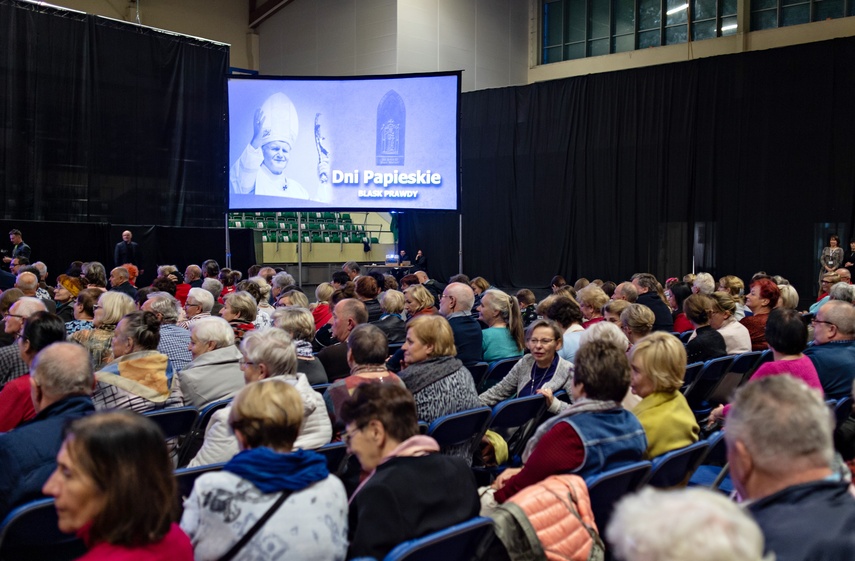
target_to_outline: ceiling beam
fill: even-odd
[[[294,0],[249,0],[249,28],[255,28],[267,19]]]

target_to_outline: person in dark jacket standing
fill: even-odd
[[[137,266],[140,270],[141,275],[143,272],[143,256],[142,251],[138,243],[132,241],[132,234],[129,230],[122,233],[122,242],[117,243],[114,249],[114,261],[115,267],[120,267],[125,264],[129,263]]]

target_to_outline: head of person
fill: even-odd
[[[855,339],[855,307],[848,303],[832,299],[821,307],[813,320],[814,334],[814,344],[821,345],[829,342]]]
[[[123,232],[121,236],[123,241],[126,243],[130,243],[132,239],[132,232],[126,230],[126,231]]]
[[[735,297],[728,292],[719,291],[714,293],[710,296],[712,303],[712,310],[710,314],[710,325],[715,329],[719,329],[732,319],[737,310],[737,301]]]
[[[621,326],[624,332],[633,344],[652,332],[655,321],[655,315],[648,307],[642,304],[634,303],[627,307],[621,314]]]
[[[297,370],[297,359],[295,347],[291,337],[282,329],[268,329],[263,331],[254,330],[247,333],[241,342],[240,349],[243,356],[240,363],[247,384],[276,376],[295,377]]]
[[[526,346],[537,363],[542,366],[553,361],[558,351],[563,346],[562,330],[560,326],[554,321],[547,319],[537,319],[526,329]]]
[[[24,296],[20,290],[15,288],[4,290],[0,296],[0,314],[5,318],[11,307],[15,302]]]
[[[480,295],[486,291],[490,288],[490,283],[484,278],[479,276],[471,279],[469,284],[475,295]]]
[[[92,543],[107,543],[119,546],[138,547],[160,541],[170,529],[177,507],[176,487],[173,471],[163,434],[158,426],[148,418],[131,412],[114,411],[94,414],[75,421],[70,426],[57,458],[57,468],[45,484],[42,492],[55,498],[59,530],[72,533],[90,524],[89,537]],[[140,489],[145,489],[145,500],[140,500]]]
[[[579,343],[580,347],[592,341],[599,340],[612,344],[625,351],[629,348],[630,344],[629,340],[618,325],[607,321],[603,321],[594,324],[585,329],[579,338]]]
[[[351,333],[347,341],[348,351],[348,362],[351,367],[369,365],[381,365],[385,363],[387,356],[388,341],[384,332],[376,326],[371,324],[360,324],[355,327]]]
[[[312,314],[307,308],[293,306],[279,308],[274,312],[273,317],[274,326],[283,330],[289,334],[293,340],[298,341],[311,342],[314,337],[315,331],[314,319]]]
[[[110,286],[116,287],[128,282],[130,277],[129,273],[126,268],[121,267],[117,267],[112,270],[110,274]]]
[[[278,298],[280,294],[290,289],[296,285],[296,283],[292,275],[284,271],[276,274],[271,281],[271,292],[274,298]]]
[[[18,348],[21,357],[26,364],[30,365],[38,352],[52,344],[66,340],[65,322],[58,316],[42,310],[33,314],[25,320],[21,334],[18,340]]]
[[[367,310],[362,302],[354,298],[346,298],[336,303],[332,311],[332,322],[331,331],[334,337],[341,342],[345,342],[353,329],[358,325],[368,322],[368,314]]]
[[[159,321],[163,324],[175,324],[180,316],[180,302],[170,294],[161,292],[155,292],[148,295],[147,299],[141,309],[144,311],[150,311],[156,314]]]
[[[188,348],[191,353],[193,359],[206,353],[222,348],[234,345],[235,340],[234,331],[227,321],[220,317],[213,316],[202,318],[192,324],[190,332],[190,343]]]
[[[386,274],[384,277],[383,290],[398,290],[399,286],[397,281],[394,276],[390,274]]]
[[[682,387],[686,369],[687,357],[685,348],[678,338],[669,333],[661,332],[655,332],[643,338],[634,345],[630,354],[631,374],[631,386],[633,393],[643,398],[655,392],[669,393],[677,391]]]
[[[426,284],[429,280],[429,278],[426,272],[422,270],[419,270],[414,273],[420,284]]]
[[[608,296],[601,288],[594,284],[591,284],[586,287],[577,293],[581,310],[584,317],[590,319],[601,316],[602,309],[609,300]]]
[[[834,425],[831,413],[820,394],[801,380],[790,376],[769,376],[749,383],[737,390],[727,420],[726,442],[730,472],[736,488],[744,499],[756,499],[788,486],[794,476],[804,482],[810,480],[812,474],[821,479],[828,476],[834,452],[832,434]]]
[[[772,349],[783,355],[800,355],[805,348],[808,340],[808,333],[807,328],[801,316],[796,310],[788,308],[775,308],[769,315],[765,328],[765,334],[767,342]]]
[[[149,311],[132,311],[122,318],[116,327],[111,343],[114,357],[119,358],[135,352],[146,351],[156,351],[160,340],[160,323],[156,314]]]
[[[294,306],[309,309],[309,302],[307,296],[299,288],[295,287],[287,291],[283,292],[277,302],[277,307],[286,306]]]
[[[740,299],[744,296],[745,288],[744,282],[738,277],[733,275],[727,275],[718,280],[718,284],[717,291],[721,292],[725,292],[738,299]]]
[[[250,278],[249,281],[253,283],[256,286],[260,293],[259,303],[268,301],[270,297],[271,293],[271,286],[264,277],[258,275]]]
[[[409,274],[402,277],[400,281],[400,290],[404,291],[409,287],[414,285],[421,284],[417,276],[413,274]]]
[[[534,294],[531,290],[527,289],[521,289],[516,292],[515,296],[521,308],[526,308],[536,303],[536,299]]]
[[[347,261],[342,267],[342,271],[346,273],[348,277],[348,280],[352,280],[359,276],[361,271],[361,268],[359,264],[353,261]]]
[[[331,279],[331,283],[335,289],[339,289],[349,282],[350,278],[347,273],[342,270],[333,272]]]
[[[610,300],[603,308],[603,315],[607,321],[616,325],[621,326],[620,314],[630,305],[630,302],[623,300]]]
[[[242,273],[237,270],[232,270],[228,268],[224,268],[220,270],[219,279],[225,287],[229,287],[234,286],[240,281],[242,277]]]
[[[62,274],[57,277],[57,280],[54,295],[54,300],[59,303],[66,303],[71,301],[77,297],[80,292],[84,288],[82,283],[79,278],[69,277],[68,275]]]
[[[15,287],[22,291],[27,296],[34,296],[39,285],[38,277],[34,274],[30,272],[21,272],[17,275]]]
[[[711,312],[713,305],[711,298],[702,293],[697,293],[690,296],[683,302],[683,310],[687,318],[695,327],[699,327],[709,325],[710,321]]]
[[[380,294],[378,299],[382,309],[385,314],[401,314],[403,311],[406,303],[404,294],[398,290],[390,289]]]
[[[713,277],[710,273],[702,272],[698,273],[692,284],[692,292],[696,294],[701,294],[708,295],[715,291],[716,285]]]
[[[441,315],[423,315],[413,319],[408,325],[406,339],[402,347],[405,363],[410,364],[419,363],[429,359],[444,356],[456,356],[457,352],[452,331],[449,322]]]
[[[380,288],[374,278],[368,275],[365,275],[358,278],[355,283],[355,289],[357,297],[362,301],[366,301],[374,299],[380,294]]]
[[[223,298],[223,307],[220,311],[220,316],[230,322],[235,321],[246,323],[254,322],[257,316],[257,301],[249,292],[243,291],[239,291],[227,294]]]
[[[780,296],[780,291],[775,283],[768,279],[759,279],[751,284],[750,290],[746,298],[746,306],[755,314],[764,314],[774,309]]]
[[[75,300],[74,309],[74,318],[78,320],[93,320],[95,312],[95,308],[101,295],[104,294],[101,290],[94,288],[85,288],[79,292]]]
[[[119,292],[112,291],[101,293],[97,303],[94,307],[94,317],[93,322],[95,327],[108,327],[117,325],[122,318],[136,309],[133,300],[126,294]]]
[[[786,285],[780,284],[782,285],[777,285],[780,293],[776,308],[795,309],[798,307],[799,301],[799,295],[795,288],[791,285],[787,284]]]
[[[216,260],[208,259],[202,263],[201,267],[202,271],[202,276],[205,278],[217,278],[219,274],[220,268]]]
[[[350,453],[357,457],[364,471],[372,471],[386,455],[401,443],[419,433],[415,401],[409,390],[396,384],[367,383],[359,385],[349,399],[342,404],[339,416],[345,424],[345,431],[342,435]]]
[[[833,248],[837,247],[840,245],[840,241],[838,236],[836,234],[832,234],[829,238],[829,246]]]
[[[298,390],[283,379],[274,377],[247,385],[236,395],[232,403],[228,421],[238,441],[241,450],[245,450],[266,447],[278,452],[290,452],[298,436],[304,416],[304,408],[302,399]]]
[[[439,313],[446,317],[454,312],[470,311],[474,304],[475,294],[472,288],[468,284],[454,282],[447,285],[441,294]]]
[[[186,267],[184,274],[184,278],[188,283],[202,278],[202,271],[199,265],[191,264]]]
[[[578,292],[589,285],[591,283],[590,282],[587,278],[583,277],[578,279],[577,280],[572,287]]]
[[[564,330],[575,324],[580,325],[585,320],[580,307],[574,299],[566,296],[551,295],[552,300],[543,315],[547,318],[558,323]]]
[[[840,282],[840,277],[836,272],[833,272],[824,274],[821,278],[821,288],[823,293],[828,293],[830,289],[835,283]]]
[[[410,286],[404,290],[405,298],[405,309],[408,316],[412,316],[425,309],[432,307],[434,304],[434,298],[430,291],[420,284]]]
[[[46,279],[48,271],[45,262],[37,261],[32,265],[38,270],[38,274],[40,281],[44,281]]]
[[[70,396],[88,396],[92,394],[95,384],[94,374],[88,352],[82,345],[61,341],[54,341],[38,351],[30,364],[31,397],[34,408],[37,413],[54,403]]]
[[[214,304],[214,297],[207,291],[198,287],[194,287],[189,290],[184,306],[185,314],[188,319],[195,317],[203,313],[210,313]]]
[[[829,291],[829,296],[830,300],[837,300],[855,304],[855,286],[846,282],[841,281],[833,285]]]
[[[316,300],[318,304],[328,304],[333,293],[335,289],[332,284],[327,282],[323,282],[316,287],[315,294]]]
[[[106,288],[107,284],[107,277],[104,265],[96,261],[84,263],[82,270],[83,280],[88,286],[103,288]]]
[[[638,295],[644,294],[648,292],[658,292],[659,283],[655,276],[649,273],[638,273],[633,276],[631,283],[636,289]]]
[[[594,340],[579,348],[575,356],[575,366],[573,378],[573,395],[575,401],[584,396],[593,400],[621,402],[625,396],[629,387],[630,379],[630,370],[625,350],[609,342],[601,340]]]
[[[252,280],[248,279],[239,282],[236,286],[236,291],[244,291],[250,294],[255,301],[256,301],[256,305],[260,304],[262,300],[262,294],[259,285]]]
[[[26,320],[37,312],[42,312],[46,311],[46,307],[42,301],[34,297],[24,296],[15,301],[10,307],[8,312],[4,315],[5,323],[5,333],[12,335],[17,335],[21,334]]]
[[[672,284],[670,288],[664,292],[670,308],[674,311],[683,311],[683,304],[688,297],[693,294],[692,288],[688,283],[682,282],[677,282]]]
[[[10,241],[14,246],[22,242],[22,234],[20,230],[16,229],[12,229],[9,233],[9,237]]]
[[[564,277],[559,275],[557,275],[552,278],[550,285],[553,293],[559,289],[567,284],[567,283]]]
[[[121,267],[127,270],[129,275],[128,282],[135,286],[136,282],[139,275],[139,270],[137,266],[129,263],[121,264]]]
[[[680,561],[690,559],[697,561],[713,561],[725,559],[732,561],[769,561],[764,555],[764,536],[758,525],[745,510],[733,501],[718,493],[699,488],[672,490],[659,490],[646,486],[640,492],[627,496],[618,503],[605,534],[616,558],[622,561]]]
[[[215,302],[220,296],[224,288],[222,283],[218,279],[214,277],[208,277],[203,280],[202,289],[207,290],[212,296]]]
[[[840,278],[840,282],[845,282],[843,283],[851,284],[851,274],[848,269],[844,267],[845,268],[840,268],[835,271],[839,278]]]
[[[295,108],[289,97],[283,93],[277,92],[266,99],[260,110],[264,117],[264,121],[255,123],[256,127],[262,128],[260,137],[258,141],[262,150],[263,163],[275,176],[283,173],[288,164],[290,152],[296,140],[299,128],[298,116]]]
[[[455,283],[462,283],[468,286],[471,281],[470,277],[467,275],[462,273],[458,273],[449,277],[448,284]]]

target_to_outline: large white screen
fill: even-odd
[[[327,208],[388,210],[423,209],[457,210],[458,195],[458,120],[459,74],[381,77],[350,79],[229,78],[229,206],[231,210],[254,209],[308,209]]]

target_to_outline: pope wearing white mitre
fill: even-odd
[[[234,193],[286,197],[300,199],[310,198],[307,191],[297,180],[287,177],[284,172],[298,133],[298,118],[296,110],[290,99],[284,93],[275,93],[269,97],[255,113],[253,123],[253,138],[230,170],[230,184]]]

